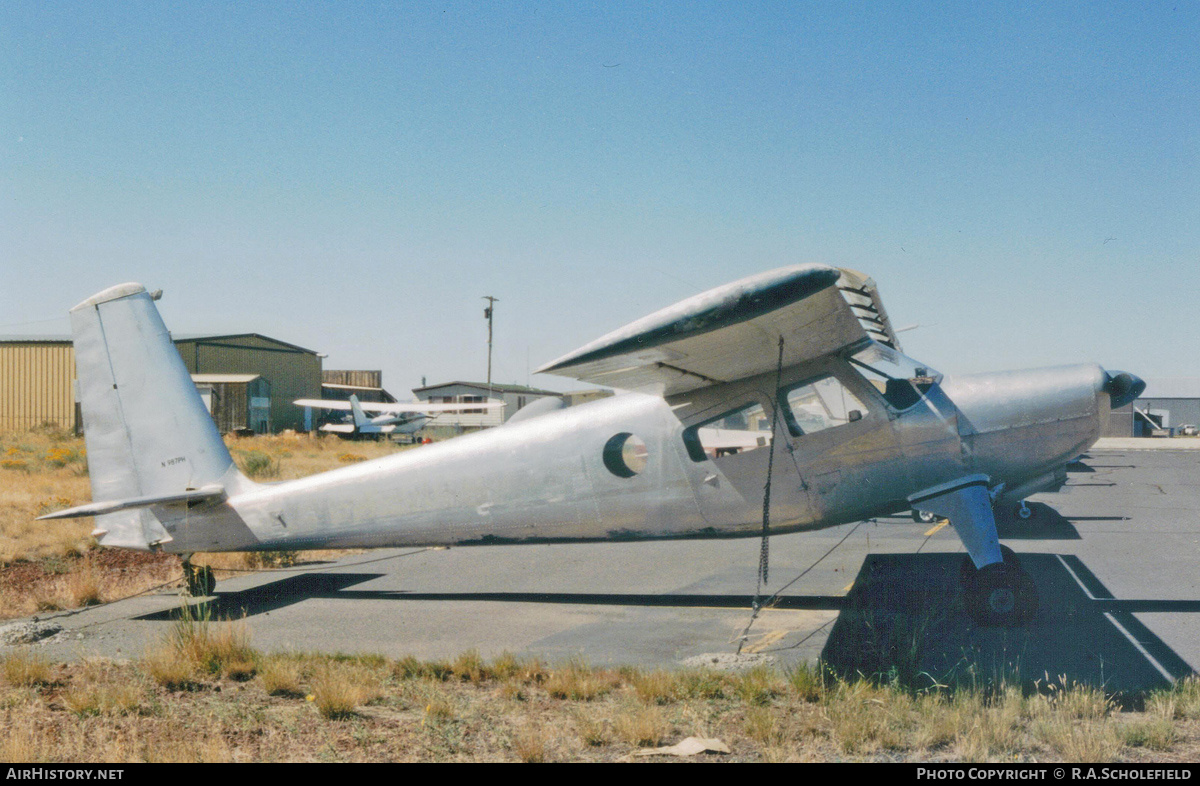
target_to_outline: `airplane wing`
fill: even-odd
[[[335,433],[354,434],[358,427],[351,423],[331,423],[329,424],[325,424],[320,427],[321,431]]]
[[[380,403],[360,402],[360,406],[364,412],[397,413],[461,412],[468,410],[493,409],[505,406],[504,402],[491,401],[476,403],[429,403],[419,402],[397,403]],[[347,411],[351,410],[350,401],[307,399],[300,399],[293,402],[296,406],[307,406],[316,408]]]
[[[775,370],[779,357],[779,337],[784,339],[783,366],[790,366],[829,354],[869,337],[898,350],[899,344],[871,279],[855,271],[813,264],[782,268],[736,281],[694,296],[612,332],[537,370],[597,384],[669,396]]]

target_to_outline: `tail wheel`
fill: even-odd
[[[188,594],[192,596],[205,596],[212,595],[215,590],[215,576],[211,566],[195,566],[185,563],[184,568]]]
[[[1039,603],[1036,587],[1027,573],[1022,569],[1011,551],[1003,547],[1006,552],[1004,561],[976,570],[968,557],[962,569],[965,599],[968,613],[976,624],[982,627],[1014,627],[1026,624],[1036,615]]]
[[[1016,509],[1016,515],[1023,520],[1029,520],[1033,515],[1033,510],[1029,508],[1025,500],[1022,500]]]
[[[912,517],[916,523],[931,524],[938,520],[939,517],[935,514],[924,511],[918,511],[914,509],[912,512]]]

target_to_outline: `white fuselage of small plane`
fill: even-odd
[[[179,552],[228,548],[251,549],[449,545],[744,536],[761,533],[763,481],[773,449],[772,531],[785,532],[822,527],[907,509],[906,495],[970,473],[984,473],[1010,489],[1059,471],[1093,442],[1108,411],[1103,369],[1090,365],[945,379],[900,412],[849,363],[840,358],[785,370],[780,376],[783,389],[808,378],[833,376],[855,394],[868,410],[862,417],[815,433],[791,434],[781,418],[766,448],[716,456],[688,451],[688,425],[714,410],[766,398],[760,390],[775,383],[774,374],[702,390],[681,406],[649,395],[626,394],[299,480],[256,486],[226,500],[229,515],[204,526],[195,511],[155,510],[172,538],[162,548]],[[1004,392],[1012,384],[1021,386],[1020,407]],[[229,542],[234,531],[243,535],[237,545]],[[629,442],[645,447],[627,451]]]

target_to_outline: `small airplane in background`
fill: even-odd
[[[982,374],[944,375],[904,355],[872,280],[854,271],[810,263],[764,272],[693,296],[601,337],[539,370],[629,392],[571,407],[532,408],[500,427],[303,478],[268,484],[253,482],[239,471],[193,385],[150,296],[140,284],[122,284],[94,295],[70,310],[93,502],[41,518],[96,516],[96,537],[102,545],[182,554],[193,592],[212,592],[212,577],[190,567],[193,552],[418,546],[451,546],[765,536],[775,534],[812,530],[902,512],[948,518],[966,549],[961,575],[967,610],[978,625],[1020,625],[1038,612],[1037,589],[1012,552],[999,544],[994,511],[1024,509],[1026,496],[1062,486],[1067,466],[1095,442],[1111,410],[1136,400],[1146,385],[1134,375],[1087,364]]]
[[[317,399],[302,399],[292,402],[298,406],[351,412],[344,423],[325,423],[320,430],[348,438],[364,436],[413,435],[442,413],[488,410],[505,407],[504,402],[491,401],[476,403],[434,403],[430,402],[386,403],[360,402],[353,393],[348,401]],[[386,413],[371,417],[366,412]]]

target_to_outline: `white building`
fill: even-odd
[[[548,397],[561,397],[557,392],[510,384],[455,381],[417,388],[412,391],[417,400],[438,403],[466,404],[499,401],[505,403],[503,408],[473,410],[467,409],[460,413],[449,412],[440,415],[426,428],[447,436],[446,429],[454,433],[501,425],[521,409],[534,401]]]

